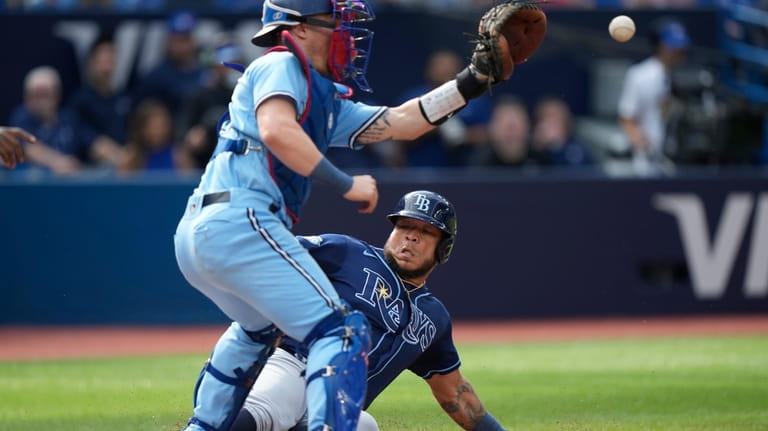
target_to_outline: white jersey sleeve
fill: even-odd
[[[637,79],[642,78],[638,73],[637,67],[630,67],[626,73],[621,94],[619,99],[618,108],[618,112],[621,117],[633,119],[637,117],[640,106],[640,93],[643,87]]]

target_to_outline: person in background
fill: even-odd
[[[532,157],[540,164],[544,166],[585,166],[593,163],[593,158],[588,149],[573,136],[573,117],[569,106],[561,99],[554,97],[547,97],[542,99],[537,103],[534,113],[535,118],[532,136]]]
[[[24,104],[15,109],[11,116],[10,125],[26,130],[37,138],[37,145],[25,147],[26,157],[30,164],[38,166],[57,174],[73,174],[81,170],[83,166],[82,159],[86,159],[89,147],[94,137],[84,134],[72,112],[61,107],[61,81],[58,72],[50,66],[39,66],[29,71],[24,80]]]
[[[131,116],[130,126],[126,143],[126,155],[119,167],[119,171],[125,173],[146,170],[175,170],[178,165],[178,149],[174,146],[173,137],[173,124],[171,115],[169,110],[161,101],[153,99],[146,99],[140,103]]]
[[[486,145],[473,156],[471,163],[474,166],[499,167],[517,167],[534,164],[534,160],[530,156],[530,136],[531,132],[530,119],[526,105],[522,100],[513,96],[504,96],[497,101],[488,128],[489,137]]]
[[[125,140],[126,125],[131,105],[130,99],[127,92],[115,90],[113,80],[117,64],[115,43],[110,34],[102,34],[93,44],[86,59],[83,85],[73,94],[70,104],[71,108],[78,117],[81,126],[90,129],[91,133],[97,136],[92,146],[88,159],[94,164],[104,164],[110,166],[116,166],[120,164],[124,154],[123,144]]]
[[[690,40],[685,28],[679,20],[663,19],[655,23],[651,32],[650,39],[655,53],[643,61],[632,66],[627,70],[618,104],[619,122],[630,143],[635,171],[639,174],[657,174],[665,171],[671,163],[665,154],[664,144],[666,137],[666,112],[672,103],[671,80],[671,70],[683,62],[690,45]]]
[[[194,31],[197,25],[197,18],[193,13],[186,11],[179,11],[170,15],[167,21],[167,37],[165,43],[165,57],[163,61],[140,79],[134,91],[134,107],[144,99],[149,98],[158,99],[164,103],[174,115],[174,122],[180,117],[184,100],[202,86],[205,78],[205,71],[200,62],[200,47],[194,36]]]
[[[180,153],[180,162],[185,169],[203,169],[212,155],[217,139],[217,127],[220,119],[227,110],[235,84],[241,75],[239,71],[225,65],[224,63],[243,64],[244,60],[242,51],[229,34],[220,34],[215,47],[210,50],[210,63],[203,85],[194,91],[185,101],[178,127],[182,145]]]
[[[400,141],[402,164],[409,167],[434,166],[466,166],[471,156],[487,139],[486,127],[491,115],[492,105],[487,93],[467,103],[464,109],[450,118],[433,131],[416,140],[410,141]],[[429,57],[425,71],[425,83],[406,91],[397,101],[401,103],[425,93],[453,79],[462,67],[462,58],[451,50],[437,50]]]

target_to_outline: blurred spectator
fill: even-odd
[[[166,7],[166,0],[112,0],[112,7],[119,11],[144,11],[142,12],[157,10],[161,10]]]
[[[532,156],[540,165],[575,166],[589,165],[593,163],[593,158],[586,147],[573,136],[573,120],[570,108],[563,100],[555,97],[546,97],[538,102],[535,109],[535,120],[532,137]]]
[[[125,139],[125,130],[130,108],[130,100],[126,92],[115,90],[113,80],[116,69],[116,52],[115,43],[109,35],[103,35],[93,43],[86,59],[83,85],[72,95],[71,106],[83,127],[89,128],[92,133],[98,136],[92,146],[89,156],[91,162],[99,164],[103,163],[113,166],[117,166],[124,155],[122,145]]]
[[[7,7],[11,9],[15,8],[31,10],[71,10],[76,9],[79,5],[80,0],[7,0]]]
[[[31,70],[25,77],[24,86],[24,104],[15,109],[11,116],[10,124],[26,130],[37,137],[37,144],[25,147],[27,158],[31,163],[48,169],[57,174],[71,174],[81,169],[82,165],[79,158],[85,158],[93,138],[84,134],[77,123],[76,117],[70,111],[61,108],[61,82],[58,72],[50,66],[41,66]]]
[[[199,46],[193,34],[197,21],[196,16],[190,12],[183,11],[172,14],[167,21],[167,34],[164,60],[152,70],[140,78],[135,90],[135,104],[146,98],[152,98],[161,100],[176,116],[180,115],[182,104],[186,97],[194,92],[203,85],[204,71],[199,59]]]
[[[655,23],[651,31],[650,39],[655,53],[645,60],[628,68],[625,77],[622,92],[618,104],[619,122],[626,134],[631,145],[634,166],[637,174],[652,174],[662,172],[672,164],[666,156],[664,147],[667,123],[666,114],[672,103],[671,92],[671,69],[684,61],[690,42],[687,32],[678,20],[664,19]]]
[[[178,165],[178,152],[173,142],[173,123],[169,110],[161,101],[153,99],[144,99],[137,107],[131,116],[126,145],[127,154],[119,168],[120,172],[131,172],[143,170],[158,170],[162,169],[171,170],[176,169]]]
[[[414,141],[400,143],[405,166],[460,166],[468,164],[471,154],[487,140],[486,126],[491,116],[491,102],[488,93],[470,101],[468,105],[433,131]],[[402,103],[412,98],[420,96],[454,78],[463,66],[462,59],[455,52],[448,50],[437,50],[429,57],[425,71],[425,83],[407,91],[398,99],[398,103]]]
[[[488,126],[489,134],[488,144],[472,156],[471,164],[475,166],[504,166],[517,167],[536,164],[534,160],[529,156],[530,136],[530,118],[526,106],[522,100],[511,96],[503,96],[498,101],[494,108],[491,120]]]
[[[213,5],[215,8],[232,12],[234,11],[243,12],[260,12],[262,7],[263,1],[259,0],[213,0]]]
[[[631,9],[650,9],[654,8],[661,9],[673,9],[694,8],[698,7],[702,0],[622,0],[620,5],[624,8]]]
[[[209,69],[202,87],[198,88],[185,102],[183,107],[179,125],[182,147],[180,154],[180,165],[186,169],[203,169],[210,158],[217,141],[217,128],[219,120],[227,110],[234,87],[242,73],[223,64],[226,63],[242,64],[244,60],[242,52],[234,40],[229,35],[221,34],[215,47],[211,51]]]

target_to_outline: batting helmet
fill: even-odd
[[[394,224],[399,217],[406,217],[421,220],[434,226],[441,230],[445,235],[436,248],[436,257],[439,263],[444,263],[448,261],[453,248],[457,231],[457,219],[454,207],[449,201],[442,196],[431,191],[420,190],[410,192],[401,197],[394,210],[387,218]]]

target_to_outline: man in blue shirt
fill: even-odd
[[[179,11],[170,15],[166,22],[167,31],[165,45],[165,55],[162,61],[145,75],[140,77],[133,91],[132,102],[134,107],[146,99],[151,98],[158,99],[167,105],[173,114],[175,119],[179,118],[185,98],[204,85],[205,71],[200,62],[200,49],[194,33],[197,23],[196,15],[188,11]]]
[[[487,91],[490,69],[483,75],[473,63],[444,85],[397,107],[373,106],[350,101],[351,89],[337,82],[348,79],[364,90],[369,89],[365,76],[372,33],[358,24],[373,19],[373,12],[365,0],[264,0],[261,30],[251,39],[254,44],[273,48],[246,67],[234,90],[227,115],[220,125],[218,144],[180,220],[174,239],[178,266],[188,282],[215,303],[233,322],[218,342],[196,385],[194,414],[187,426],[186,431],[226,431],[236,418],[252,384],[283,333],[309,346],[307,361],[308,430],[354,431],[366,390],[366,355],[369,340],[368,325],[362,314],[346,308],[325,273],[290,230],[309,196],[313,180],[323,182],[347,200],[361,203],[360,213],[374,212],[379,197],[375,180],[369,175],[350,176],[333,165],[324,155],[329,147],[359,148],[363,145],[395,139],[408,140],[424,134]],[[477,55],[490,55],[485,49]]]
[[[445,263],[450,257],[457,231],[457,219],[452,203],[436,193],[422,190],[408,193],[401,198],[395,209],[388,217],[394,227],[383,248],[375,247],[349,236],[333,234],[298,238],[330,279],[341,298],[368,318],[373,347],[369,353],[368,383],[364,409],[406,368],[424,379],[440,405],[459,425],[468,430],[493,430],[502,428],[486,410],[470,384],[459,372],[460,360],[452,339],[450,316],[443,304],[427,289],[426,280],[439,263]],[[240,414],[231,431],[252,431],[304,429],[301,423],[305,410],[304,393],[305,347],[287,338],[271,357],[252,389]],[[362,411],[357,431],[374,431],[379,428],[372,416]]]
[[[72,111],[61,106],[61,79],[58,72],[51,66],[38,66],[28,72],[24,81],[24,103],[14,110],[9,121],[11,125],[27,131],[36,137],[37,145],[25,146],[26,158],[30,163],[23,165],[22,169],[34,165],[58,174],[73,174],[82,169],[82,161],[86,159],[95,137],[80,126],[79,122]]]

